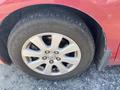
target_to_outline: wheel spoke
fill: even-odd
[[[45,69],[42,71],[46,74],[48,74],[52,73],[52,65],[48,63],[46,63]]]
[[[68,72],[67,66],[66,68],[62,63],[57,63],[55,64],[59,70],[60,73],[64,73]]]
[[[41,52],[39,51],[35,51],[31,49],[26,49],[22,50],[22,55],[28,57],[40,57],[41,56]]]
[[[46,49],[47,46],[46,45],[42,39],[43,38],[41,38],[37,36],[36,36],[32,38],[31,37],[30,42],[31,42],[35,45],[40,49]]]
[[[55,50],[58,49],[59,45],[62,40],[63,37],[60,35],[53,34],[52,37],[51,48]]]
[[[79,62],[79,59],[72,57],[66,57],[62,59],[62,62],[64,62],[75,65]]]
[[[74,41],[70,38],[64,35],[55,33],[40,33],[42,34],[38,34],[34,36],[33,36],[27,40],[23,46],[21,53],[22,57],[23,60],[26,65],[32,70],[40,74],[54,76],[66,74],[71,71],[79,65],[81,58],[81,53],[80,49],[75,41]],[[59,47],[60,45],[60,49]],[[31,49],[32,48],[34,49]]]
[[[62,49],[64,50],[61,50],[62,55],[63,54],[67,54],[73,52],[78,51],[78,47],[76,45],[72,44],[69,45]]]
[[[28,62],[28,66],[33,69],[35,69],[42,64],[46,62],[42,60],[35,60],[37,61],[33,61],[29,63]]]

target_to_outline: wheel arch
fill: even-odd
[[[75,13],[79,15],[85,22],[87,26],[88,26],[93,37],[95,42],[96,51],[95,56],[95,61],[97,61],[101,60],[102,56],[103,58],[104,51],[106,48],[106,39],[105,34],[102,29],[102,28],[97,22],[97,21],[92,18],[92,17],[85,13],[77,9],[66,6],[54,4],[45,4],[41,5],[37,4],[39,5],[34,5],[25,7],[15,11],[10,14],[5,18],[1,24],[1,27],[3,31],[2,32],[1,34],[0,32],[2,39],[3,37],[3,41],[5,45],[3,46],[6,46],[7,42],[7,38],[8,38],[10,32],[14,26],[20,19],[26,15],[33,13],[35,13],[39,11],[39,8],[45,8],[52,7],[65,9]],[[7,47],[5,47],[5,50],[7,51]],[[8,56],[8,59],[9,57],[7,52],[6,55]],[[8,63],[11,60],[9,59]],[[5,57],[3,56],[2,56],[3,58]]]

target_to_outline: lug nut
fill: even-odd
[[[58,57],[55,59],[59,61],[62,59]]]
[[[51,52],[48,50],[44,52],[47,54],[49,54]]]
[[[45,56],[41,58],[44,60],[46,60],[48,58]]]
[[[59,52],[58,51],[54,51],[55,54],[59,54]]]
[[[55,62],[52,60],[50,60],[49,63],[52,64]]]

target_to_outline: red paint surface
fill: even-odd
[[[6,0],[0,0],[0,4],[4,3]]]
[[[120,62],[120,43],[117,51],[115,62],[116,61],[118,65]]]
[[[102,27],[105,33],[107,40],[107,48],[111,50],[112,52],[112,56],[110,60],[109,59],[110,64],[120,64],[120,53],[117,57],[116,56],[118,46],[120,41],[120,10],[120,0],[5,0],[7,1],[0,5],[0,21],[1,21],[7,16],[14,11],[27,6],[38,4],[58,4],[67,6],[75,8],[87,14],[96,20]],[[116,59],[114,58],[116,57]]]

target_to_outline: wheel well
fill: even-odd
[[[46,9],[54,8],[58,8],[63,9],[67,11],[73,12],[79,15],[85,22],[87,26],[88,26],[93,37],[95,42],[96,51],[95,56],[95,60],[98,61],[96,60],[101,60],[102,57],[104,53],[104,49],[106,48],[105,36],[103,31],[100,25],[92,18],[88,15],[78,10],[68,7],[60,5],[53,5],[47,4],[45,5],[36,5],[30,6],[23,8],[20,9],[12,13],[4,19],[2,23],[1,22],[1,27],[3,31],[2,32],[0,36],[3,38],[4,38],[4,43],[6,47],[6,52],[7,50],[7,40],[10,32],[14,26],[19,20],[27,15],[38,12],[39,10],[39,8],[48,8]],[[7,53],[6,53],[7,55],[9,54]],[[3,57],[4,59],[4,56]]]

